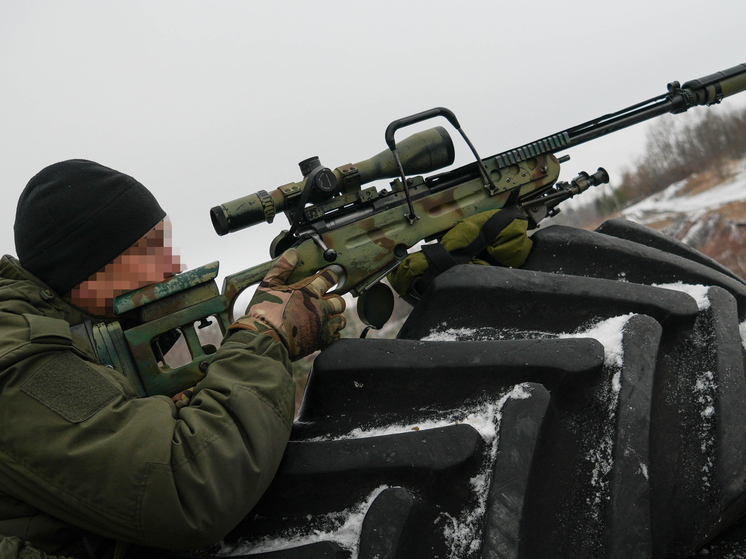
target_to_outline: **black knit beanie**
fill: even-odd
[[[21,266],[43,281],[59,294],[64,294],[108,264],[134,244],[165,217],[165,213],[151,193],[132,177],[90,161],[82,160],[68,160],[46,167],[30,180],[19,199],[14,228],[16,250]]]

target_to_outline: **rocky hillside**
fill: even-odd
[[[620,216],[668,234],[723,264],[741,277],[746,277],[746,158],[738,161],[733,161],[719,168],[719,172],[711,169],[677,182],[663,190],[622,210]]]
[[[746,109],[726,110],[719,106],[679,115],[666,115],[649,128],[643,154],[635,164],[617,179],[612,189],[597,193],[596,200],[578,200],[584,205],[566,209],[554,220],[558,223],[593,229],[611,217],[622,217],[664,232],[717,260],[742,277],[746,274],[743,258],[746,188]]]

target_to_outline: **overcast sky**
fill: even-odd
[[[384,130],[391,120],[437,106],[451,108],[483,157],[509,149],[665,92],[668,81],[693,79],[746,62],[746,1],[688,0],[566,1],[333,1],[130,1],[124,2],[3,0],[0,4],[0,185],[0,242],[2,252],[15,254],[12,229],[17,198],[27,181],[45,165],[71,158],[88,158],[136,177],[154,193],[174,223],[175,242],[190,268],[220,259],[222,276],[267,260],[269,242],[287,224],[285,218],[222,238],[214,234],[209,217],[210,207],[246,194],[299,180],[298,162],[316,154],[330,168],[365,159],[385,149]],[[571,150],[561,178],[569,180],[580,171],[606,167],[614,177],[643,152],[644,125]],[[746,106],[745,93],[724,102],[717,110]],[[469,152],[456,136],[457,164],[470,162]]]

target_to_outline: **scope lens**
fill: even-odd
[[[223,206],[216,206],[210,209],[210,217],[214,228],[216,232],[219,236],[223,236],[230,232],[228,220],[222,207]]]

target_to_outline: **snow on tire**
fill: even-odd
[[[740,324],[746,317],[746,284],[725,269],[681,244],[638,226],[617,219],[592,232],[552,225],[535,233],[533,250],[523,269],[474,266],[455,267],[437,278],[394,340],[341,339],[317,357],[283,463],[273,484],[252,513],[218,546],[222,554],[272,558],[411,558],[686,557],[708,545],[711,554],[745,545],[739,520],[746,510],[746,388]]]

